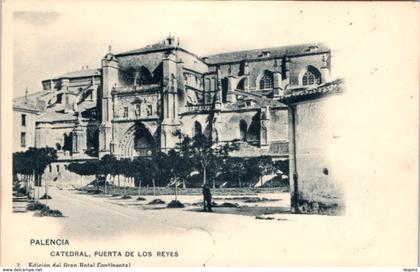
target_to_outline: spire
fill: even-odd
[[[26,86],[25,93],[25,100],[27,100],[28,94],[28,89]]]
[[[112,48],[110,44],[108,47],[108,53],[112,53]]]

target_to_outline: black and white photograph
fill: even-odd
[[[341,266],[363,265],[416,267],[417,263],[418,175],[418,61],[418,5],[407,3],[384,5],[380,3],[239,2],[55,1],[17,1],[3,6],[2,73],[2,150],[1,203],[1,266],[43,268],[119,268],[145,266]],[[392,11],[396,18],[384,16]]]

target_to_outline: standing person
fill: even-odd
[[[207,184],[204,184],[203,187],[203,198],[204,196],[203,207],[204,211],[209,210],[207,211],[212,212],[212,207],[211,209],[212,203],[212,197],[211,192]]]

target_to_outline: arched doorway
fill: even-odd
[[[155,150],[155,144],[153,139],[150,134],[151,133],[147,133],[146,134],[144,130],[140,130],[135,132],[133,146],[134,148],[133,157],[143,156],[150,156],[154,154]]]
[[[151,134],[149,130],[140,122],[138,122],[127,130],[127,131],[123,136],[120,141],[119,148],[119,157],[124,158],[133,158],[141,156],[150,156],[156,153],[156,142],[154,138]]]

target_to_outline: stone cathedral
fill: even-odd
[[[232,155],[245,156],[269,155],[278,158],[288,158],[288,107],[280,102],[285,95],[315,88],[329,82],[331,50],[323,44],[309,44],[231,52],[199,57],[181,46],[178,39],[169,37],[161,42],[138,49],[120,53],[112,53],[111,48],[101,61],[100,69],[85,69],[42,80],[43,90],[14,99],[15,130],[15,151],[25,150],[29,146],[43,147],[47,146],[56,148],[62,163],[74,161],[99,158],[106,154],[113,154],[119,158],[132,158],[138,156],[150,156],[159,151],[166,151],[176,147],[178,139],[173,133],[178,130],[190,136],[202,134],[218,143],[238,141],[241,148]]]

